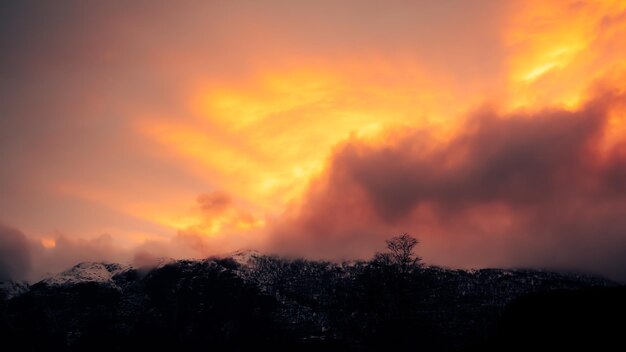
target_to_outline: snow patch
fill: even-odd
[[[112,263],[83,262],[65,271],[47,278],[43,279],[40,283],[50,286],[68,286],[84,283],[97,283],[117,289],[119,288],[112,279],[114,275],[125,271],[132,268],[129,266]]]
[[[231,260],[232,259],[236,262],[241,265],[247,266],[253,264],[256,259],[262,256],[261,253],[255,250],[240,250],[233,252],[230,256]]]

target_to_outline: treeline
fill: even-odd
[[[119,270],[120,266],[96,264],[74,267],[72,274],[95,267],[111,272],[110,280],[92,281],[78,280],[63,285],[51,279],[32,285],[28,292],[9,299],[0,299],[0,340],[8,346],[18,346],[19,351],[126,351],[135,350],[170,351],[241,351],[272,349],[276,350],[375,351],[386,349],[436,351],[472,349],[489,350],[514,349],[510,342],[522,338],[528,341],[544,332],[520,328],[542,318],[540,314],[528,316],[522,315],[551,297],[525,295],[535,292],[578,292],[592,287],[600,298],[616,289],[610,281],[586,276],[556,274],[542,271],[485,269],[473,271],[454,270],[424,266],[415,252],[418,241],[406,234],[388,240],[385,249],[369,261],[337,263],[254,255],[243,263],[230,258],[211,258],[199,261],[181,260],[151,269],[133,268]],[[590,299],[585,296],[576,301],[584,306]],[[516,297],[532,297],[509,305]],[[574,322],[575,313],[563,316]],[[612,297],[624,297],[622,291]],[[559,322],[557,313],[552,321]],[[592,317],[603,320],[603,315]]]

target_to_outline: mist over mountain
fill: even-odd
[[[2,341],[25,351],[88,351],[172,350],[191,351],[268,349],[281,350],[320,350],[365,351],[382,349],[439,351],[480,349],[489,350],[515,349],[517,338],[530,341],[539,336],[550,344],[562,338],[578,341],[579,337],[553,325],[566,318],[570,326],[581,323],[576,331],[590,329],[585,341],[616,338],[617,328],[601,330],[610,315],[624,314],[624,287],[601,277],[534,270],[504,270],[500,269],[458,270],[419,265],[418,261],[405,265],[383,252],[370,261],[335,263],[264,255],[254,251],[239,251],[229,257],[198,260],[162,260],[153,267],[135,267],[110,263],[85,262],[31,285],[7,281],[0,285],[0,318]],[[595,305],[602,309],[586,309]],[[551,317],[550,324],[542,319]]]

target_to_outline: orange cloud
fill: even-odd
[[[459,145],[459,140],[480,132],[485,122],[468,117],[467,112],[485,105],[498,112],[499,119],[511,119],[525,126],[513,111],[526,111],[525,119],[538,119],[538,125],[552,118],[559,122],[558,114],[544,113],[552,109],[580,113],[585,101],[596,101],[604,93],[616,96],[626,53],[620,39],[624,34],[624,6],[618,2],[563,2],[547,4],[539,2],[518,2],[504,14],[500,36],[504,50],[504,71],[494,70],[491,74],[496,78],[480,77],[489,83],[474,91],[466,90],[480,83],[451,77],[440,71],[429,69],[420,60],[401,51],[395,56],[366,55],[354,56],[344,53],[332,62],[324,58],[289,58],[280,70],[273,65],[258,68],[248,76],[234,80],[193,80],[182,107],[185,118],[144,118],[137,125],[138,131],[176,158],[186,160],[187,166],[238,201],[238,209],[224,220],[205,221],[198,218],[177,228],[218,237],[223,233],[246,232],[245,226],[233,226],[239,213],[249,214],[250,219],[259,219],[252,228],[270,234],[268,241],[281,241],[285,238],[271,238],[287,219],[297,216],[299,228],[289,228],[292,236],[299,232],[316,234],[345,232],[346,245],[361,241],[360,249],[351,253],[370,253],[370,243],[379,243],[377,233],[409,225],[394,211],[387,213],[384,197],[368,208],[368,194],[354,183],[329,181],[325,177],[343,177],[340,158],[348,156],[340,151],[347,142],[364,158],[383,150],[375,165],[387,165],[397,149],[411,149],[411,158],[400,158],[399,163],[416,163],[420,160],[437,160],[438,165],[431,177],[436,180],[443,173],[466,168],[478,160],[472,147]],[[513,213],[507,201],[485,204],[479,202],[465,207],[463,219],[456,221],[459,230],[466,225],[469,238],[480,232],[477,241],[509,231],[516,232],[524,213]],[[594,159],[612,158],[624,139],[622,102],[613,101],[602,116],[603,129],[594,145]],[[414,206],[408,192],[404,198],[393,197],[394,206],[402,208],[405,201],[413,220],[429,232],[442,235],[428,240],[445,247],[452,227],[441,226],[438,207],[428,199]],[[380,175],[374,172],[383,191],[395,183],[410,184],[400,175]],[[518,196],[532,197],[536,190],[521,187]],[[325,247],[326,254],[346,254],[342,249]],[[327,216],[320,218],[319,209],[327,209]],[[371,221],[384,214],[380,223]],[[371,242],[366,239],[370,234],[376,240]]]
[[[335,2],[199,3],[189,7],[158,3],[149,11],[128,11],[128,7],[112,4],[74,9],[69,4],[37,11],[16,5],[10,18],[32,20],[5,22],[14,30],[0,44],[7,57],[0,64],[7,79],[1,82],[0,148],[6,155],[2,161],[0,211],[52,251],[49,234],[59,229],[69,237],[93,239],[108,232],[116,250],[131,252],[138,246],[147,257],[163,254],[200,255],[222,252],[241,246],[270,244],[299,231],[321,237],[338,235],[341,243],[325,253],[369,253],[381,234],[414,226],[434,235],[423,246],[444,251],[456,247],[450,233],[467,229],[466,241],[498,241],[501,233],[526,228],[529,214],[516,208],[524,198],[547,197],[559,186],[541,181],[543,176],[557,177],[561,171],[553,165],[534,165],[537,173],[511,178],[492,194],[490,203],[471,191],[471,185],[487,187],[474,178],[497,178],[489,156],[509,151],[508,158],[519,165],[544,157],[572,173],[580,186],[620,190],[626,113],[622,100],[626,63],[626,6],[623,1],[509,1],[476,2],[350,1]],[[607,204],[587,209],[588,225],[600,218],[621,225],[614,217],[621,208]],[[567,164],[575,156],[590,162],[593,175]],[[498,262],[500,249],[481,255],[486,264]],[[462,208],[462,217],[442,220],[441,203],[451,215]],[[440,182],[447,181],[466,195],[458,199]],[[562,225],[544,229],[547,237],[568,228]],[[523,183],[531,181],[544,186],[538,190]],[[542,139],[554,139],[570,149],[549,143]],[[481,120],[471,111],[490,112]],[[590,103],[605,108],[602,112],[592,111]],[[567,191],[553,196],[565,200]],[[506,142],[498,133],[517,140]]]
[[[601,147],[605,131],[610,128],[610,110],[626,102],[624,95],[603,95],[584,104],[580,110],[547,109],[536,113],[499,116],[489,111],[478,111],[467,120],[467,127],[448,142],[433,148],[428,130],[416,128],[402,136],[389,135],[390,143],[375,145],[355,138],[336,149],[328,169],[303,199],[274,230],[274,238],[282,248],[331,258],[339,256],[370,256],[386,235],[409,230],[422,237],[423,256],[428,262],[464,266],[514,265],[519,266],[583,267],[623,278],[623,254],[626,250],[626,238],[622,235],[626,224],[626,162],[623,143],[613,147],[606,155]]]
[[[517,4],[503,37],[510,53],[508,81],[511,106],[515,108],[539,108],[552,105],[575,108],[587,98],[584,94],[590,83],[597,79],[606,77],[616,67],[623,69],[626,56],[626,47],[621,39],[626,35],[626,5],[621,1],[560,1],[556,2],[536,1],[524,1]]]
[[[268,73],[250,81],[233,84],[227,89],[228,82],[199,89],[187,110],[188,119],[144,118],[137,126],[139,132],[154,140],[165,152],[188,161],[189,168],[205,176],[207,180],[246,203],[253,213],[279,214],[286,204],[298,198],[306,187],[309,179],[323,170],[329,151],[340,141],[353,136],[374,139],[389,128],[414,124],[429,126],[441,126],[442,136],[454,128],[447,117],[462,106],[441,103],[453,97],[445,92],[444,85],[407,63],[397,68],[362,65],[355,68],[324,67],[317,70]],[[380,80],[385,80],[386,86],[381,86]]]

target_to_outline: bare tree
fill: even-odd
[[[419,241],[415,238],[406,233],[392,238],[386,241],[388,252],[384,253],[377,253],[375,257],[376,262],[383,265],[392,265],[397,267],[402,274],[406,274],[421,266],[421,258],[415,254],[415,248]]]

